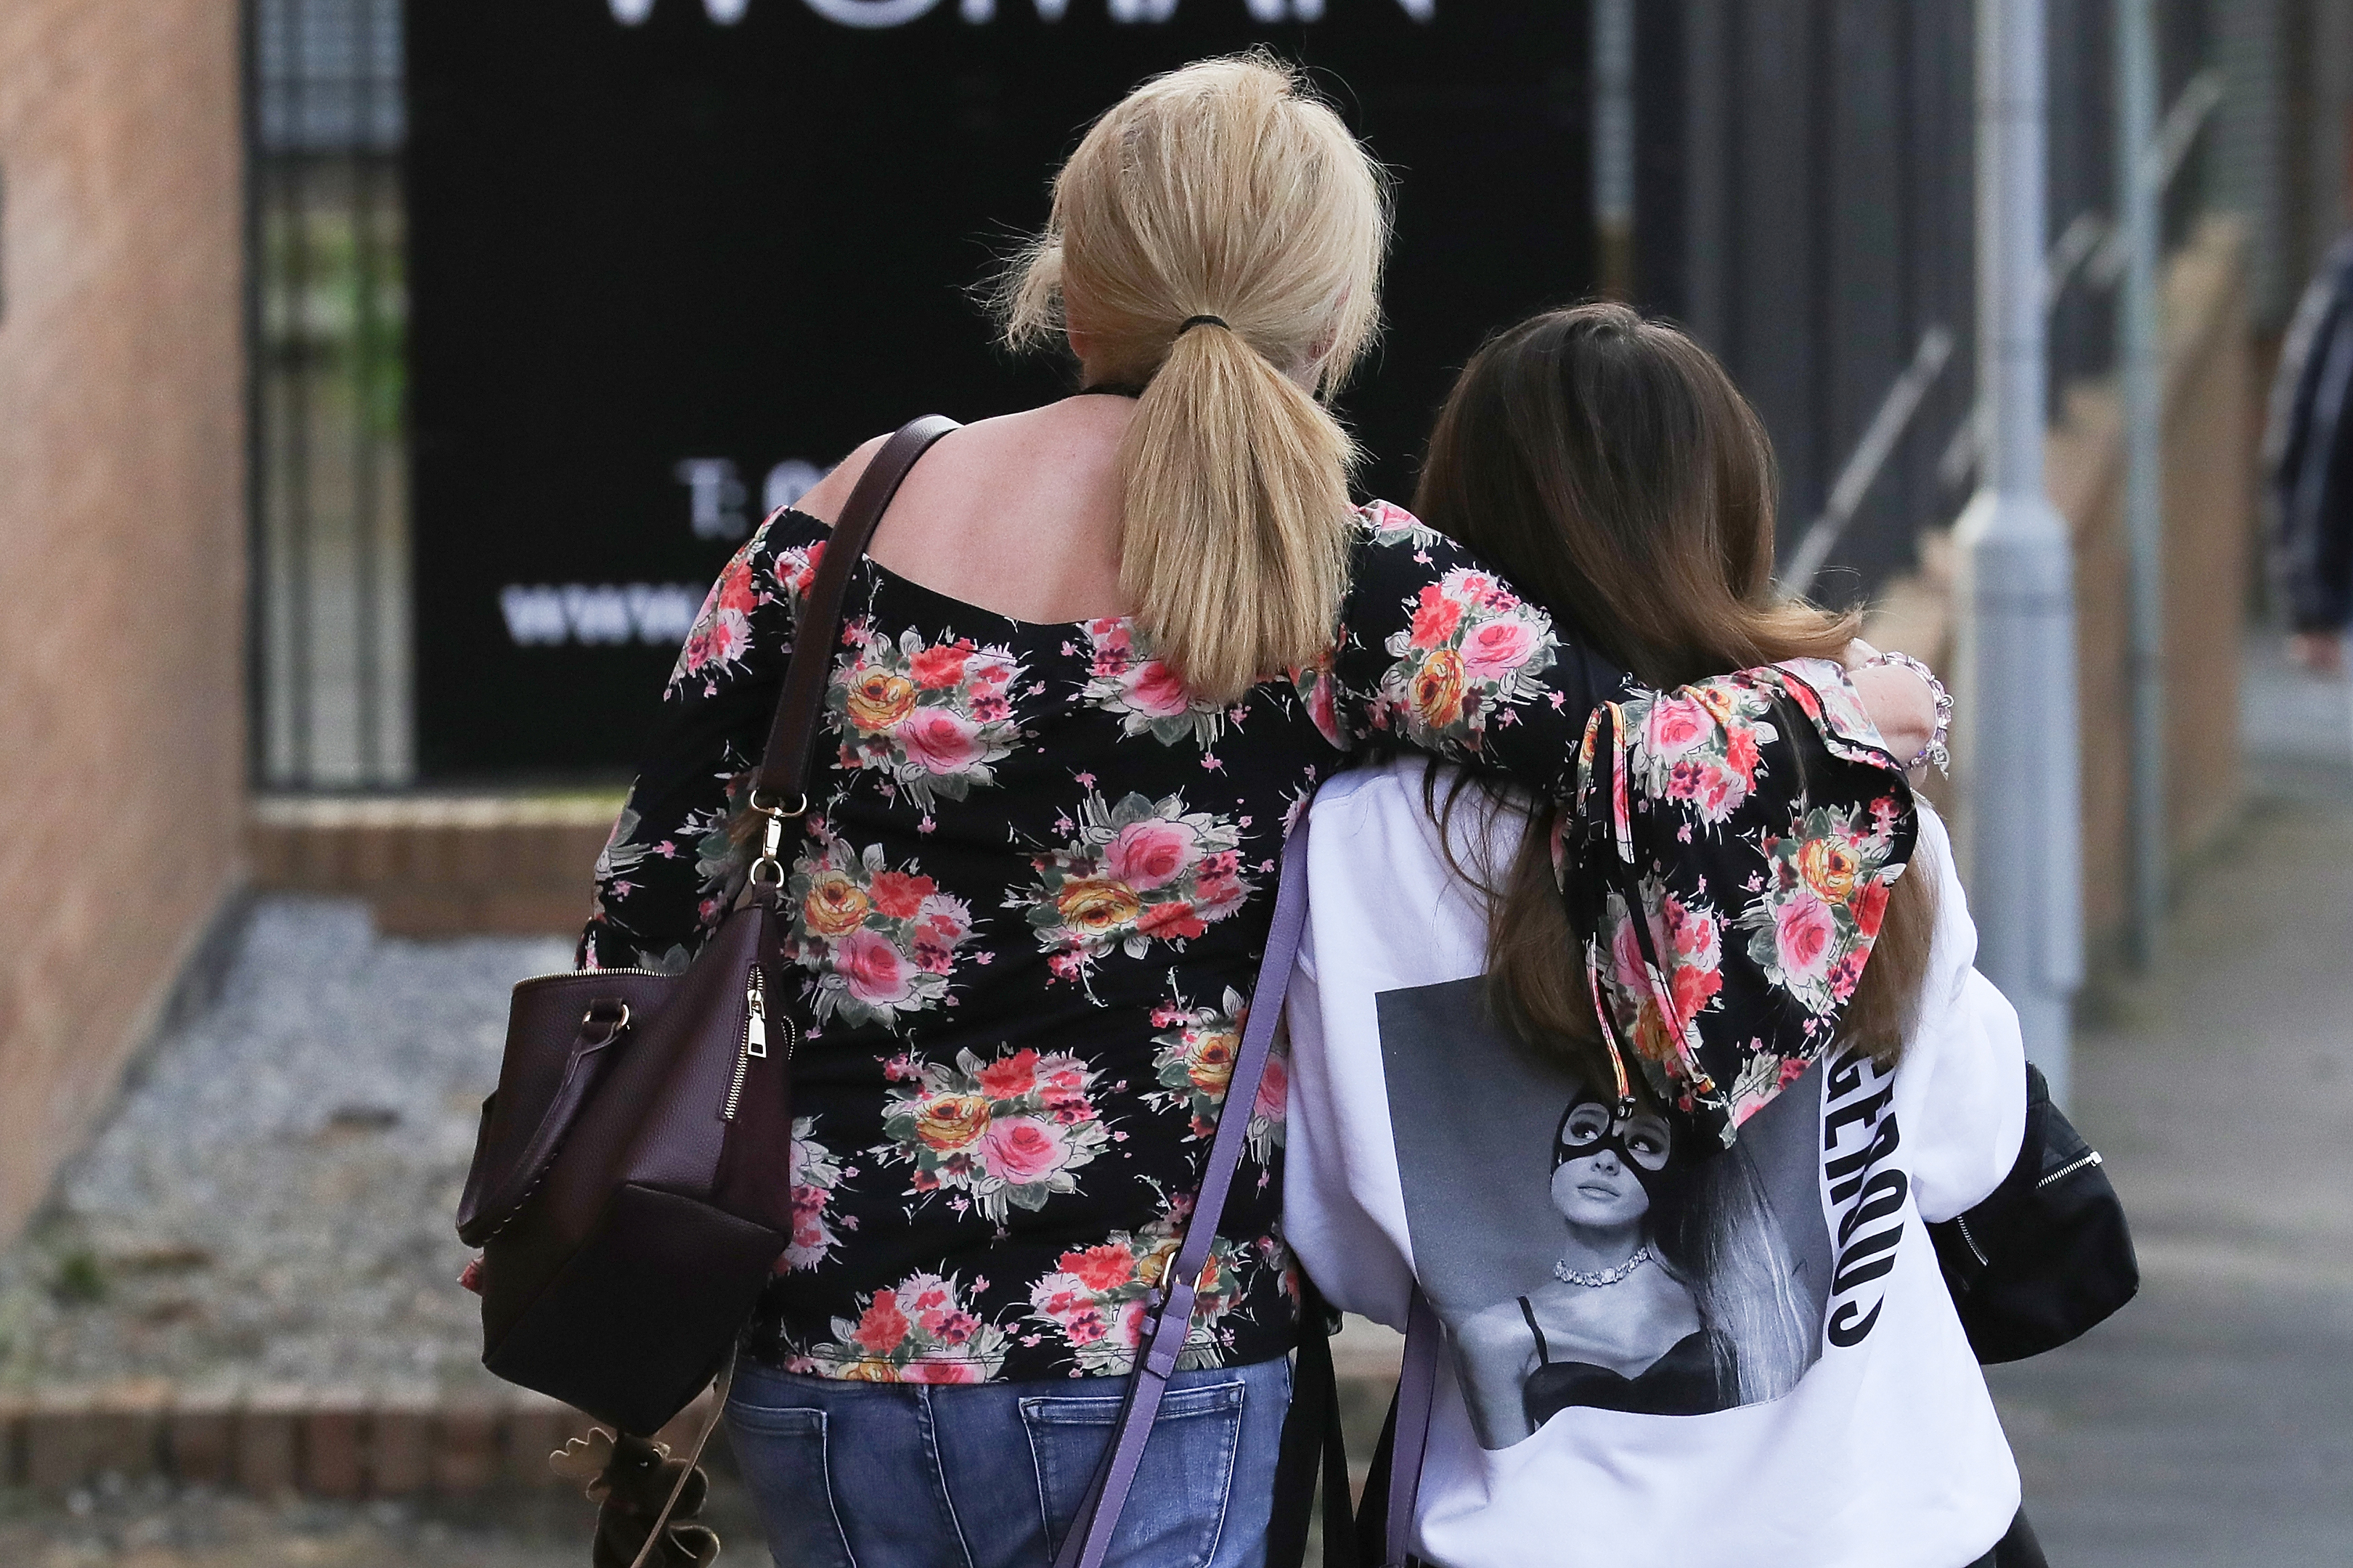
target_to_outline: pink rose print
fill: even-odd
[[[1153,657],[1147,641],[1124,619],[1101,619],[1086,624],[1091,677],[1081,692],[1082,700],[1102,710],[1121,716],[1123,737],[1149,734],[1166,745],[1190,740],[1205,749],[1216,741],[1229,717],[1220,704],[1197,700],[1170,667]]]
[[[1006,1331],[981,1320],[965,1305],[956,1277],[917,1274],[865,1300],[856,1319],[832,1319],[833,1342],[816,1345],[797,1362],[806,1371],[830,1377],[875,1382],[976,1384],[1001,1373],[1009,1341]],[[987,1289],[986,1280],[975,1279],[973,1289]]]
[[[780,582],[796,598],[807,593],[813,584],[826,545],[821,540],[803,549],[780,552],[776,571]]]
[[[1085,1094],[1086,1080],[1078,1070],[1066,1068],[1047,1077],[1039,1091],[1044,1109],[1059,1122],[1065,1124],[1093,1119],[1096,1113]]]
[[[1106,858],[1107,867],[1114,877],[1140,891],[1159,888],[1181,876],[1198,858],[1198,838],[1191,828],[1180,821],[1147,820],[1124,826],[1113,840]]]
[[[835,949],[835,970],[842,976],[851,995],[872,1007],[888,1007],[910,999],[913,994],[907,966],[896,947],[881,933],[860,929],[842,938]]]
[[[1786,900],[1775,913],[1776,934],[1782,967],[1792,975],[1806,979],[1820,979],[1824,974],[1829,952],[1836,934],[1836,925],[1829,907],[1810,890],[1801,889]]]
[[[1308,698],[1309,715],[1318,731],[1329,744],[1338,747],[1342,744],[1335,703],[1335,686],[1332,677],[1327,670],[1315,684]]]
[[[1520,721],[1514,709],[1551,694],[1539,678],[1556,659],[1556,639],[1544,613],[1524,605],[1488,574],[1457,566],[1403,602],[1409,623],[1381,644],[1393,661],[1381,675],[1369,722],[1456,756],[1481,752],[1486,730]]]
[[[935,1354],[914,1359],[901,1369],[901,1380],[906,1383],[937,1384],[970,1384],[982,1382],[984,1370],[978,1363],[963,1359],[949,1359]]]
[[[971,921],[964,902],[941,894],[926,898],[918,910],[913,942],[913,957],[918,967],[927,973],[945,975],[951,970],[955,950],[971,931]]]
[[[1183,1212],[1173,1205],[1170,1211],[1139,1232],[1113,1231],[1103,1243],[1062,1253],[1055,1268],[1031,1283],[1029,1299],[1032,1321],[1071,1350],[1082,1373],[1113,1375],[1131,1371],[1153,1296],[1176,1250],[1176,1229]],[[1242,1268],[1263,1266],[1261,1258],[1222,1237],[1214,1242],[1177,1364],[1180,1369],[1220,1364],[1229,1338],[1219,1325],[1240,1303],[1243,1292]]]
[[[1688,698],[1670,696],[1661,698],[1653,705],[1643,742],[1653,757],[1662,760],[1675,759],[1710,737],[1715,729],[1714,719],[1700,703]]]
[[[1220,918],[1240,903],[1246,892],[1239,876],[1239,853],[1225,851],[1203,858],[1197,878],[1194,906],[1208,918]]]
[[[1727,729],[1726,767],[1737,775],[1746,787],[1754,787],[1757,769],[1761,762],[1759,738],[1755,729],[1747,724],[1734,724]]]
[[[1135,1279],[1136,1260],[1131,1248],[1110,1243],[1064,1253],[1059,1260],[1061,1270],[1077,1278],[1088,1291],[1107,1291]]]
[[[1117,675],[1126,670],[1133,660],[1133,644],[1127,620],[1116,618],[1103,618],[1088,622],[1087,630],[1093,652],[1093,673],[1097,675]]]
[[[715,611],[710,619],[695,627],[682,647],[681,663],[685,674],[701,673],[707,666],[730,664],[741,658],[749,645],[749,629],[746,618],[740,611],[723,609]]]
[[[683,643],[670,678],[672,685],[688,677],[739,661],[748,650],[750,640],[750,616],[762,598],[754,580],[753,558],[765,538],[766,524],[734,555],[709,592]]]
[[[909,758],[933,774],[951,775],[964,772],[982,758],[987,749],[981,741],[981,725],[945,708],[921,708],[898,725],[894,734]]]
[[[828,720],[839,739],[839,765],[883,773],[886,799],[902,793],[928,813],[943,799],[967,800],[973,789],[996,784],[995,768],[1023,737],[1008,695],[1021,668],[1007,647],[977,647],[965,637],[932,644],[911,627],[894,638],[862,622],[844,633],[848,653],[836,661],[826,700]]]
[[[1141,1342],[1147,1309],[1146,1301],[1136,1300],[1125,1303],[1119,1310],[1116,1327],[1106,1336],[1132,1353]]]
[[[1195,1006],[1177,994],[1155,1008],[1154,1068],[1159,1088],[1143,1096],[1155,1109],[1188,1115],[1193,1140],[1213,1136],[1221,1115],[1247,1022],[1247,1004],[1238,991],[1228,987],[1219,1005]],[[1284,1142],[1288,1065],[1285,1048],[1279,1041],[1269,1056],[1259,1088],[1247,1110],[1246,1143],[1250,1158],[1266,1166]]]
[[[1271,1054],[1263,1068],[1258,1092],[1251,1111],[1253,1122],[1262,1120],[1279,1121],[1285,1117],[1287,1110],[1288,1068],[1287,1060],[1279,1054]]]
[[[1066,1152],[1067,1137],[1057,1124],[1033,1116],[1020,1115],[993,1120],[988,1131],[980,1138],[980,1153],[988,1168],[1012,1184],[1024,1185],[1040,1182],[1060,1167]]]
[[[1166,665],[1155,659],[1136,666],[1119,678],[1132,710],[1154,718],[1166,718],[1185,714],[1192,705],[1192,697],[1183,683]]]
[[[815,1268],[828,1260],[839,1241],[829,1213],[835,1191],[846,1175],[843,1165],[814,1135],[816,1117],[797,1117],[793,1121],[788,1156],[792,1234],[788,1246],[776,1266],[777,1273]]]
[[[958,951],[970,935],[972,922],[965,901],[940,891],[937,883],[911,863],[893,868],[877,845],[857,850],[821,822],[812,830],[813,850],[797,859],[785,889],[792,922],[787,954],[816,976],[812,1002],[818,1023],[839,1015],[851,1025],[880,1022],[898,1030],[902,1016],[951,1005],[950,982]]]
[[[1814,1019],[1829,1019],[1852,994],[1883,924],[1888,890],[1903,868],[1894,860],[1897,822],[1862,807],[1817,806],[1806,812],[1792,834],[1764,837],[1760,847],[1767,862],[1767,875],[1751,881],[1754,900],[1739,919],[1749,933],[1748,956],[1770,983],[1787,992]],[[1829,1031],[1810,1030],[1808,1039],[1829,1038]],[[1782,1055],[1812,1055],[1785,1048]]]
[[[1463,640],[1462,648],[1466,673],[1473,679],[1500,682],[1528,661],[1536,648],[1540,635],[1536,626],[1516,616],[1507,616],[1480,625]]]
[[[1092,1099],[1092,1074],[1068,1053],[1020,1048],[984,1063],[969,1047],[957,1052],[955,1062],[922,1063],[915,1083],[892,1089],[882,1117],[885,1142],[870,1151],[880,1161],[910,1165],[909,1191],[916,1196],[952,1191],[959,1213],[967,1205],[982,1217],[1001,1224],[1014,1209],[1039,1211],[1057,1194],[1081,1191],[1076,1174],[1114,1141]]]

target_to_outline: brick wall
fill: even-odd
[[[2233,817],[2241,802],[2239,683],[2253,531],[2256,429],[2248,414],[2261,395],[2253,374],[2243,225],[2217,217],[2172,259],[2165,276],[2162,497],[2165,563],[2165,708],[2168,835],[2177,865],[2203,849]],[[2076,545],[2085,928],[2095,960],[2116,950],[2130,916],[2133,881],[2130,829],[2132,683],[2121,409],[2112,383],[2071,389],[2049,449],[2048,477],[2053,502],[2073,525]]]
[[[237,25],[235,0],[6,0],[0,4],[0,1238],[14,1232],[108,1099],[183,960],[236,878],[242,790],[243,461]]]

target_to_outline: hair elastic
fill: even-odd
[[[1197,326],[1207,324],[1231,331],[1229,322],[1215,314],[1198,314],[1188,318],[1178,328],[1176,336],[1180,336]]]

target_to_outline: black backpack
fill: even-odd
[[[2139,1279],[2137,1260],[2122,1206],[2097,1151],[2091,1147],[2051,1100],[2043,1075],[2030,1063],[2025,1131],[2018,1160],[2000,1187],[1959,1217],[1927,1227],[1961,1321],[1978,1361],[1989,1364],[2025,1359],[2067,1343],[2111,1315],[2137,1294]]]

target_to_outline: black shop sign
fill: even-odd
[[[406,11],[417,731],[421,770],[430,782],[616,777],[628,773],[677,647],[714,573],[766,510],[794,499],[854,444],[923,411],[972,419],[1022,407],[1068,389],[1060,366],[1013,362],[996,350],[972,288],[1045,213],[1048,178],[1086,122],[1147,74],[1261,44],[1310,65],[1401,183],[1388,338],[1345,407],[1377,458],[1368,488],[1405,500],[1430,413],[1451,374],[1492,325],[1584,291],[1592,275],[1584,5],[1444,0],[408,0]]]

